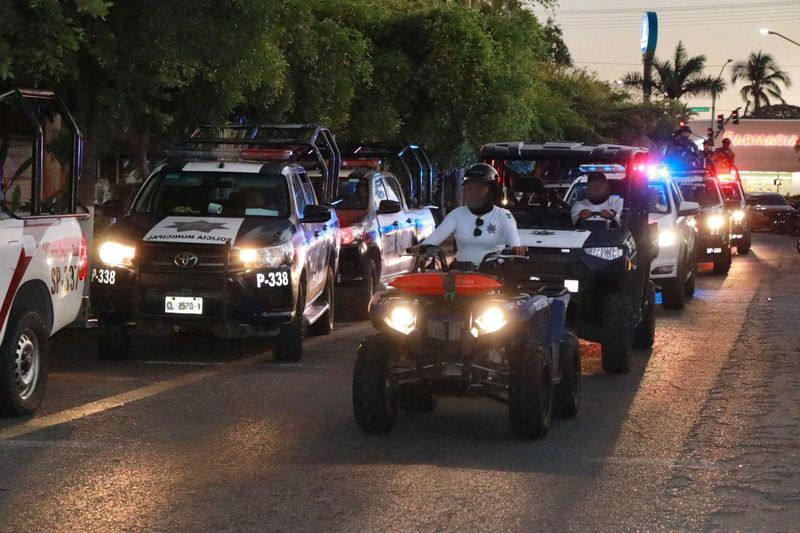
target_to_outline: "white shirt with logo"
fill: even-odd
[[[486,255],[493,252],[499,252],[508,247],[520,246],[520,240],[515,219],[508,210],[496,206],[489,212],[483,215],[474,215],[467,206],[462,206],[449,213],[444,220],[422,244],[434,245],[438,246],[453,233],[458,247],[456,260],[460,262],[469,262],[475,265],[480,265]],[[475,229],[480,230],[480,235],[475,235]],[[482,220],[482,224],[478,226],[478,220]]]

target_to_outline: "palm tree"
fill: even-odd
[[[762,105],[770,105],[770,96],[779,99],[782,103],[786,103],[782,96],[780,84],[787,88],[791,86],[790,76],[786,72],[781,70],[770,54],[761,51],[752,53],[746,61],[741,61],[734,64],[731,79],[732,83],[742,80],[749,83],[741,88],[740,94],[745,101],[749,103],[751,99],[754,105],[754,116],[759,116]]]
[[[652,87],[654,92],[670,100],[677,100],[684,96],[698,96],[702,95],[719,94],[725,89],[724,81],[703,74],[706,60],[704,55],[689,57],[683,43],[679,40],[672,61],[663,61],[656,58],[653,62],[653,74]],[[644,84],[642,73],[638,72],[630,72],[623,77],[623,85],[630,87],[642,88]]]

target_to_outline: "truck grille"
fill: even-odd
[[[201,273],[224,273],[228,259],[229,247],[225,245],[205,245],[169,243],[165,244],[142,243],[137,251],[137,259],[139,272],[178,273],[188,274]],[[185,253],[194,254],[198,259],[196,265],[186,268],[179,267],[175,262],[176,256]],[[235,269],[238,265],[230,265],[229,268]]]

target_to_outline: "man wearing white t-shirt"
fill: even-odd
[[[451,234],[455,236],[458,249],[455,260],[460,263],[469,263],[478,267],[486,255],[511,247],[515,254],[525,254],[527,249],[521,246],[515,219],[509,211],[494,204],[497,188],[497,171],[490,165],[481,163],[472,166],[465,174],[464,185],[464,196],[466,205],[458,208],[449,213],[431,235],[422,242],[422,246],[429,245],[440,246]]]
[[[610,195],[610,187],[606,176],[599,172],[592,172],[587,175],[587,191],[586,198],[575,202],[572,206],[571,213],[573,225],[578,225],[581,220],[598,221],[614,221],[618,227],[621,220],[620,216],[622,211],[624,202],[622,198]]]

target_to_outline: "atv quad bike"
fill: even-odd
[[[540,144],[516,142],[487,144],[481,148],[481,159],[498,170],[504,195],[504,204],[515,216],[523,245],[528,247],[529,261],[517,270],[515,281],[526,291],[569,289],[571,293],[567,315],[567,325],[581,337],[601,344],[603,369],[609,373],[628,373],[632,348],[650,348],[654,342],[655,320],[655,288],[649,277],[652,261],[658,254],[656,223],[649,223],[648,202],[648,152],[643,148],[612,145],[586,145],[579,143],[550,143]],[[544,198],[540,193],[542,181],[548,190],[568,186],[578,178],[593,172],[616,175],[620,179],[609,180],[612,195],[621,196],[624,206],[618,223],[575,226],[571,219],[570,199]]]
[[[570,294],[563,289],[549,294],[519,292],[514,285],[504,284],[498,276],[518,258],[507,254],[492,254],[485,259],[480,272],[445,271],[425,271],[400,277],[390,283],[392,289],[376,294],[371,307],[371,318],[378,332],[364,339],[358,351],[353,380],[353,407],[357,423],[367,433],[389,432],[395,424],[399,411],[430,412],[435,408],[438,394],[480,394],[507,404],[512,430],[519,438],[543,438],[548,431],[553,414],[570,417],[575,415],[579,406],[581,363],[577,336],[563,325]],[[438,250],[438,267],[447,270],[443,254]]]

